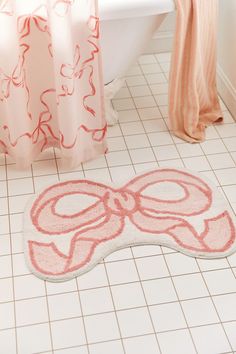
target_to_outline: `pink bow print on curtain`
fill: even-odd
[[[235,248],[235,242],[236,232],[231,213],[223,203],[219,209],[217,197],[206,183],[198,177],[183,171],[170,169],[160,169],[138,176],[121,188],[115,188],[86,180],[64,182],[51,186],[40,194],[27,210],[25,216],[25,249],[27,260],[31,270],[38,276],[57,281],[63,280],[85,272],[114,250],[128,245],[149,243],[166,245],[193,256],[212,257],[221,257]],[[68,205],[75,205],[80,211],[68,214]],[[175,188],[177,194],[175,198],[167,195],[170,188]],[[166,198],[159,198],[158,195],[163,187],[166,192]],[[96,199],[88,205],[86,198]],[[69,247],[65,250],[63,242],[68,243]],[[73,197],[81,198],[76,201]]]
[[[52,146],[60,149],[62,156],[70,166],[77,165],[81,162],[91,159],[106,151],[106,143],[105,139],[106,125],[104,114],[102,71],[99,44],[99,21],[97,11],[97,4],[95,0],[2,0],[0,6],[0,152],[7,153],[22,167],[28,166],[40,152]]]

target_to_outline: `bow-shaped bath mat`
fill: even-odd
[[[197,174],[181,169],[160,168],[138,175],[123,186],[108,185],[84,179],[64,182],[52,185],[31,200],[25,212],[24,219],[25,256],[30,269],[36,276],[52,281],[65,281],[88,271],[106,256],[114,251],[131,245],[154,244],[161,245],[172,248],[190,256],[205,258],[217,258],[224,257],[236,251],[236,228],[235,217],[228,204],[218,190]]]

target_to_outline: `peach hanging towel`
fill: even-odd
[[[191,143],[204,141],[205,136],[205,128],[213,123],[218,123],[223,121],[216,86],[216,43],[217,29],[218,7],[218,0],[176,0],[177,16],[174,45],[170,74],[169,91],[169,116],[170,126],[174,134],[184,140]]]
[[[7,153],[21,167],[28,167],[41,151],[53,146],[60,149],[63,160],[67,162],[68,167],[73,167],[84,161],[92,159],[105,152],[107,148],[105,139],[106,125],[104,110],[104,91],[99,41],[99,25],[97,0],[0,0],[0,152]]]

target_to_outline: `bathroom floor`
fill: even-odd
[[[92,271],[72,281],[57,284],[42,281],[31,275],[25,265],[22,247],[22,215],[25,204],[30,196],[45,185],[61,180],[80,178],[100,178],[107,181],[125,180],[139,172],[158,166],[183,166],[198,171],[215,182],[230,203],[236,214],[236,124],[222,102],[226,124],[207,128],[207,141],[201,144],[190,145],[170,135],[166,124],[167,110],[167,83],[170,53],[154,55],[143,55],[128,73],[126,83],[114,100],[114,106],[120,113],[120,124],[109,128],[108,139],[110,151],[106,156],[85,164],[74,171],[65,171],[61,165],[60,158],[52,151],[44,152],[28,171],[17,171],[9,159],[0,156],[0,354],[11,354],[53,353],[62,354],[193,354],[219,354],[236,352],[236,254],[225,259],[207,261],[188,257],[166,248],[155,246],[142,246],[129,248],[115,253],[108,257]]]

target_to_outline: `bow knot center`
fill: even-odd
[[[133,213],[136,209],[137,211],[138,203],[138,196],[128,191],[119,190],[115,191],[110,190],[112,191],[107,192],[106,197],[105,195],[106,204],[107,208],[111,210],[113,214],[114,213],[123,216],[127,216],[131,213]]]

